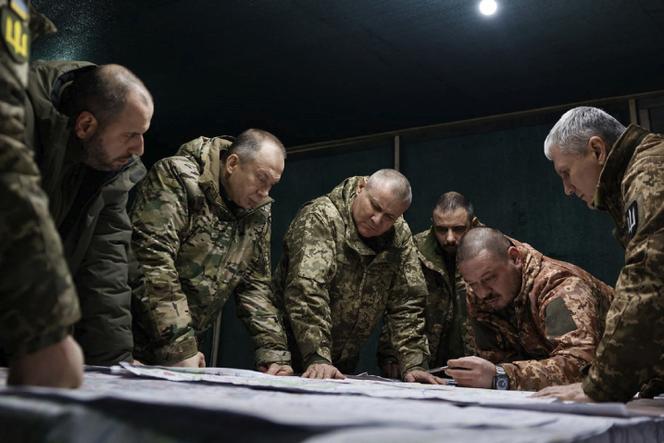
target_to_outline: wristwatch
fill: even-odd
[[[493,389],[502,390],[509,390],[509,378],[506,374],[504,369],[502,366],[496,365],[496,374],[493,379]]]

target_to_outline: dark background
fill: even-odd
[[[629,99],[634,97],[632,119],[654,130],[664,131],[664,104],[657,94],[638,95],[664,89],[664,1],[500,0],[498,14],[490,19],[477,14],[477,1],[465,0],[243,0],[37,1],[32,2],[58,25],[60,32],[35,44],[34,58],[84,60],[125,64],[142,78],[155,97],[156,113],[146,140],[145,165],[173,154],[182,143],[201,135],[235,134],[251,126],[272,131],[285,142],[290,152],[282,182],[274,189],[273,262],[280,258],[280,242],[289,222],[303,202],[327,192],[346,177],[394,166],[394,136],[400,136],[400,167],[414,186],[414,203],[405,216],[415,233],[428,227],[433,204],[441,193],[454,189],[471,198],[482,221],[534,246],[545,254],[580,265],[612,285],[623,261],[622,251],[611,235],[612,225],[607,215],[587,210],[581,201],[564,197],[561,184],[542,152],[542,143],[550,127],[571,103],[598,103],[626,124],[630,122]],[[252,352],[247,332],[235,317],[233,302],[224,311],[221,346],[221,366],[252,367]],[[367,345],[359,369],[374,370],[373,341]]]

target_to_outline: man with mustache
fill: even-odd
[[[544,256],[529,245],[511,240],[495,229],[479,227],[470,230],[461,240],[457,254],[457,262],[461,273],[468,286],[468,314],[473,324],[477,350],[477,356],[449,360],[446,372],[462,386],[504,389],[537,390],[546,386],[570,383],[582,379],[582,369],[591,362],[597,345],[602,335],[606,313],[613,296],[613,289],[576,266]]]
[[[432,227],[414,236],[420,263],[427,284],[426,309],[426,333],[429,343],[430,355],[429,366],[434,367],[446,365],[447,360],[474,354],[474,348],[471,329],[467,317],[465,283],[458,272],[456,264],[456,253],[459,241],[468,230],[480,224],[474,212],[472,203],[458,192],[448,192],[440,195],[432,214]],[[383,328],[379,343],[378,354],[379,364],[384,375],[391,378],[399,378],[399,369],[396,352],[390,345],[389,329]]]
[[[131,360],[133,346],[130,311],[131,293],[128,283],[128,251],[131,235],[131,225],[126,209],[129,191],[145,174],[145,169],[139,158],[144,150],[143,135],[149,128],[154,109],[152,97],[140,79],[124,67],[117,65],[96,66],[83,62],[34,62],[31,67],[28,87],[27,136],[28,144],[34,148],[36,161],[42,174],[42,185],[48,196],[50,211],[63,242],[65,256],[75,282],[81,309],[81,319],[74,327],[74,336],[83,348],[86,363],[96,365],[111,365],[123,360]]]
[[[432,383],[443,382],[426,372],[429,353],[424,330],[424,298],[426,289],[409,228],[402,216],[412,201],[411,185],[401,173],[391,169],[382,169],[367,177],[352,177],[345,180],[328,194],[306,203],[292,221],[283,241],[283,254],[274,275],[275,296],[283,303],[294,369],[309,378],[344,378],[343,373],[351,373],[357,365],[360,349],[384,315],[404,380]]]

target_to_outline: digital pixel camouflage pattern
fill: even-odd
[[[512,240],[520,252],[523,259],[521,290],[509,306],[500,311],[490,312],[469,287],[468,292],[469,315],[473,323],[478,355],[503,367],[510,380],[510,389],[529,390],[538,390],[547,386],[573,383],[581,380],[583,376],[582,369],[590,363],[603,332],[606,313],[613,297],[613,289],[579,267],[544,256],[529,245]]]
[[[597,349],[595,359],[583,384],[584,392],[595,401],[629,401],[638,390],[646,397],[664,392],[664,139],[662,135],[650,133],[637,126],[630,125],[612,148],[601,174],[594,200],[595,207],[609,211],[616,224],[615,234],[625,249],[625,263],[617,281],[614,300],[607,315],[605,334]]]
[[[33,11],[32,21],[29,11],[16,10],[5,0],[0,0],[0,11],[3,23],[0,47],[0,215],[0,268],[3,276],[0,280],[0,346],[11,358],[35,351],[60,341],[69,333],[69,327],[80,317],[78,301],[63,254],[61,242],[48,210],[48,200],[40,185],[40,177],[31,152],[25,144],[25,125],[24,104],[27,79],[30,34],[29,21],[35,30],[53,30],[51,23]],[[6,32],[7,23],[12,23],[11,33]]]
[[[433,230],[429,229],[413,236],[422,270],[427,286],[427,291],[425,311],[426,321],[426,335],[428,340],[430,354],[429,367],[436,367],[446,365],[448,359],[457,358],[469,355],[474,355],[474,341],[472,335],[472,328],[467,316],[466,299],[466,286],[456,267],[455,256],[448,257],[445,251],[440,247]],[[397,361],[397,356],[390,344],[389,332],[384,327],[379,340],[378,353],[379,364],[388,361]]]
[[[403,374],[413,369],[426,367],[429,356],[428,346],[424,333],[424,298],[426,289],[409,228],[401,216],[391,230],[370,242],[361,241],[352,218],[351,207],[359,182],[365,177],[352,177],[341,183],[331,193],[306,203],[294,218],[284,238],[283,255],[276,269],[274,278],[275,294],[285,307],[287,329],[292,333],[291,349],[295,371],[302,370],[314,363],[331,363],[344,373],[351,373],[357,365],[360,350],[383,315],[392,340],[392,346],[398,351],[400,368]]]
[[[271,199],[253,210],[243,210],[228,202],[220,195],[221,151],[227,149],[231,142],[223,138],[200,137],[182,146],[176,156],[158,161],[139,188],[131,214],[134,230],[132,246],[141,269],[141,276],[134,282],[133,305],[136,356],[139,360],[156,364],[171,364],[193,356],[198,352],[197,336],[210,327],[218,313],[232,294],[236,296],[238,311],[255,342],[257,364],[291,361],[282,324],[272,298],[270,263]]]

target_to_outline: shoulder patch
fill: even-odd
[[[548,304],[545,310],[545,321],[546,335],[549,337],[559,337],[578,328],[574,321],[572,314],[565,304],[564,300],[561,298],[557,298]]]
[[[627,232],[630,238],[633,238],[638,228],[638,207],[637,202],[635,199],[629,206],[626,212],[625,216],[626,226]]]
[[[4,43],[10,56],[18,63],[27,63],[30,50],[29,24],[28,23],[29,15],[24,3],[12,0],[9,7],[4,6],[0,8],[0,30],[1,34],[0,38]]]

